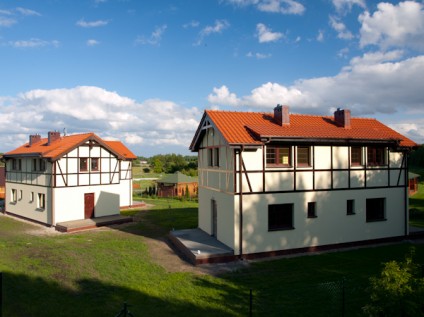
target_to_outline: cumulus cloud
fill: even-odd
[[[288,14],[299,15],[304,14],[305,8],[300,2],[292,0],[224,0],[224,2],[237,6],[255,6],[259,11],[266,12],[278,13],[283,14]]]
[[[422,80],[424,72],[424,56],[419,56],[402,59],[402,51],[397,50],[385,53],[380,52],[363,54],[365,55],[351,59],[349,66],[345,67],[337,74],[331,77],[321,77],[299,80],[290,86],[268,82],[252,90],[250,94],[239,97],[226,86],[214,88],[212,94],[208,95],[208,100],[212,105],[223,107],[228,106],[269,111],[277,104],[288,104],[296,111],[309,113],[330,114],[329,109],[339,107],[350,108],[355,116],[379,114],[395,114],[399,111],[403,114],[414,114],[414,117],[424,117]],[[414,140],[424,142],[424,132],[414,131],[421,135],[421,139],[414,138]],[[411,137],[414,132],[408,132]]]
[[[341,39],[349,40],[353,38],[354,37],[352,33],[348,30],[343,22],[341,22],[339,18],[334,16],[330,16],[329,18],[329,22],[331,26],[337,33],[338,34],[337,37]]]
[[[90,21],[86,21],[83,19],[82,19],[78,21],[77,20],[76,25],[85,28],[92,28],[106,26],[109,22],[110,21],[102,20]]]
[[[185,108],[171,101],[155,99],[150,99],[143,102],[138,102],[132,99],[98,87],[88,86],[82,86],[68,89],[34,90],[21,93],[14,97],[0,97],[0,144],[2,144],[0,151],[7,151],[27,141],[29,133],[39,133],[43,135],[52,130],[62,131],[65,127],[68,134],[88,132],[92,132],[109,139],[118,139],[123,141],[138,153],[143,153],[143,148],[155,144],[176,146],[181,150],[186,150],[197,127],[201,114],[197,108]]]
[[[347,12],[351,11],[352,7],[356,5],[364,9],[366,8],[366,5],[365,0],[332,0],[332,2],[336,9],[339,13]]]
[[[136,45],[137,44],[147,45],[145,44],[153,45],[159,45],[162,39],[162,36],[167,28],[167,25],[162,25],[156,27],[150,36],[151,37],[146,38],[145,36],[139,36],[135,41]]]
[[[33,39],[26,40],[22,40],[12,41],[8,42],[8,45],[17,48],[35,48],[44,47],[48,46],[59,47],[60,43],[58,40],[48,41],[36,38],[31,38]]]
[[[199,45],[203,42],[204,38],[212,34],[221,33],[230,26],[229,22],[225,20],[216,20],[214,25],[209,25],[202,29],[199,33],[199,37],[195,45]]]
[[[405,1],[395,5],[383,2],[379,3],[375,12],[371,14],[367,11],[359,16],[359,20],[361,24],[360,35],[360,45],[362,48],[368,45],[376,45],[383,49],[395,47],[405,47],[422,50],[424,49],[424,4],[413,1]]]
[[[265,25],[261,23],[258,23],[256,27],[257,34],[256,34],[259,40],[259,43],[275,42],[282,38],[284,36],[282,33],[278,32],[272,32],[272,30]]]

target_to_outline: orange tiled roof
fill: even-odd
[[[138,157],[130,151],[122,142],[118,141],[103,141],[107,144],[116,152],[119,153],[127,159],[135,159]]]
[[[276,123],[273,118],[273,113],[247,112],[239,112],[208,110],[204,112],[222,134],[226,141],[230,144],[244,144],[257,145],[262,144],[261,138],[312,139],[378,141],[399,141],[399,145],[405,147],[413,147],[418,145],[416,143],[397,132],[375,119],[363,118],[351,118],[351,128],[347,129],[336,125],[333,117],[329,116],[323,116],[290,114],[290,126],[281,126]],[[193,143],[191,147],[193,150]]]
[[[94,133],[87,133],[83,134],[78,134],[65,136],[61,136],[59,139],[48,144],[48,138],[43,138],[38,142],[30,146],[29,142],[15,149],[4,154],[4,156],[29,156],[33,155],[51,159],[52,160],[56,160],[85,142],[89,140],[93,140],[108,149],[122,159],[132,159],[137,157],[119,141],[104,141]]]

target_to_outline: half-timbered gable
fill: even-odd
[[[132,204],[132,160],[136,158],[134,154],[119,141],[109,141],[103,140],[93,133],[62,136],[57,132],[49,132],[47,138],[42,139],[40,135],[31,135],[28,143],[3,155],[6,162],[6,182],[7,186],[6,207],[7,212],[47,224],[54,225],[58,222],[111,215],[118,213],[121,206],[128,206]]]
[[[272,113],[216,111],[205,111],[189,149],[199,152],[199,227],[233,249],[238,255],[289,250],[403,236],[408,234],[407,165],[407,152],[417,144],[374,119],[351,117],[349,110],[338,109],[333,116],[319,116],[290,114],[287,106],[277,106]]]

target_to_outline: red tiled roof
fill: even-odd
[[[210,119],[229,144],[248,144],[253,145],[262,143],[260,138],[304,139],[312,139],[378,141],[399,141],[399,145],[403,147],[413,147],[418,145],[416,143],[397,132],[375,119],[363,118],[351,118],[351,128],[347,129],[336,125],[333,117],[329,116],[322,116],[290,114],[290,126],[280,126],[274,121],[272,113],[247,112],[239,112],[208,110],[204,112]]]
[[[135,159],[138,157],[130,151],[122,142],[118,141],[103,141],[107,144],[116,152],[119,153],[127,159]]]
[[[4,156],[20,156],[24,155],[29,156],[33,155],[51,159],[56,160],[85,142],[89,140],[93,140],[108,149],[120,158],[123,159],[132,159],[137,157],[119,141],[105,141],[93,133],[86,133],[84,134],[78,134],[65,136],[61,136],[59,139],[48,144],[48,138],[44,138],[31,146],[27,143],[15,149],[4,154]]]

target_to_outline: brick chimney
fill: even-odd
[[[334,113],[334,120],[338,126],[342,127],[346,129],[350,129],[351,127],[351,114],[350,110],[346,109],[341,110],[343,109],[338,108]]]
[[[31,146],[41,141],[41,136],[38,134],[34,134],[36,135],[30,135],[29,138],[29,146]]]
[[[290,121],[289,106],[285,105],[282,105],[284,106],[278,104],[274,109],[274,119],[277,123],[278,125],[283,126],[288,126],[290,125]]]
[[[54,131],[49,131],[48,134],[48,145],[49,145],[53,142],[60,139],[60,132]]]

